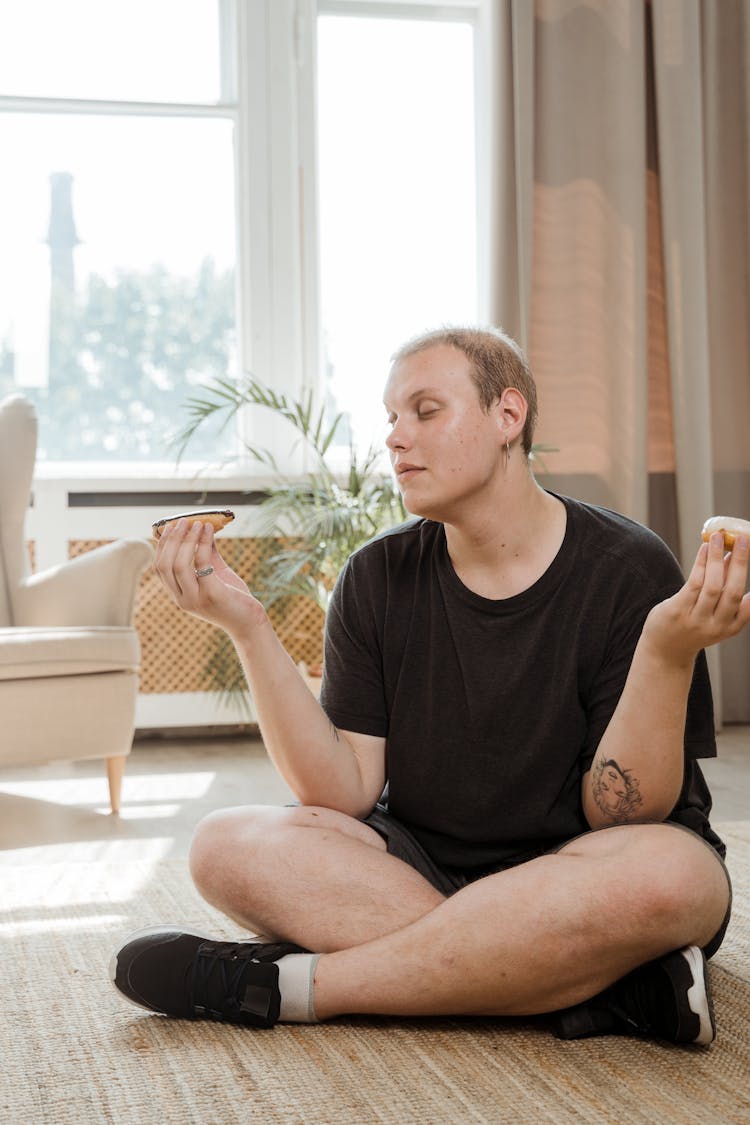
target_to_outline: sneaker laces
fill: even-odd
[[[199,947],[196,955],[186,971],[188,977],[187,986],[190,1005],[196,1016],[218,1020],[232,1019],[242,1011],[249,1010],[258,1013],[257,993],[261,995],[261,1008],[269,1006],[262,1003],[263,996],[270,1000],[271,990],[279,972],[269,972],[269,965],[257,985],[252,991],[257,995],[249,1009],[245,1004],[245,994],[247,990],[243,988],[251,964],[259,964],[276,960],[274,954],[279,947],[275,945],[260,945],[256,943],[220,943],[204,942]]]

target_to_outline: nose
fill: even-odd
[[[403,419],[400,419],[394,422],[385,442],[388,449],[393,452],[406,449],[408,446],[408,437]]]

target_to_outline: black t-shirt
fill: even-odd
[[[336,727],[387,738],[387,809],[412,831],[436,862],[447,867],[482,870],[538,854],[588,829],[581,802],[581,782],[618,702],[648,610],[682,586],[683,578],[674,556],[653,532],[621,515],[561,496],[568,512],[564,542],[547,571],[530,588],[513,597],[492,601],[474,593],[461,582],[450,563],[443,524],[415,519],[376,538],[353,554],[339,577],[327,618],[322,705]],[[698,831],[723,854],[723,845],[709,826],[710,796],[695,758],[715,756],[713,707],[704,653],[696,661],[685,732],[685,783],[671,818]]]

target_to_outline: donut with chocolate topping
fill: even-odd
[[[216,533],[220,531],[236,517],[231,509],[204,509],[194,511],[179,513],[156,521],[152,526],[152,534],[157,540],[161,535],[165,526],[180,519],[186,519],[192,524],[199,522],[212,524]]]

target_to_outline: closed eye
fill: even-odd
[[[422,421],[427,420],[437,414],[440,409],[440,405],[426,405],[417,407],[415,414],[418,421]],[[387,425],[394,426],[398,420],[398,416],[394,413],[390,412],[387,417]]]

